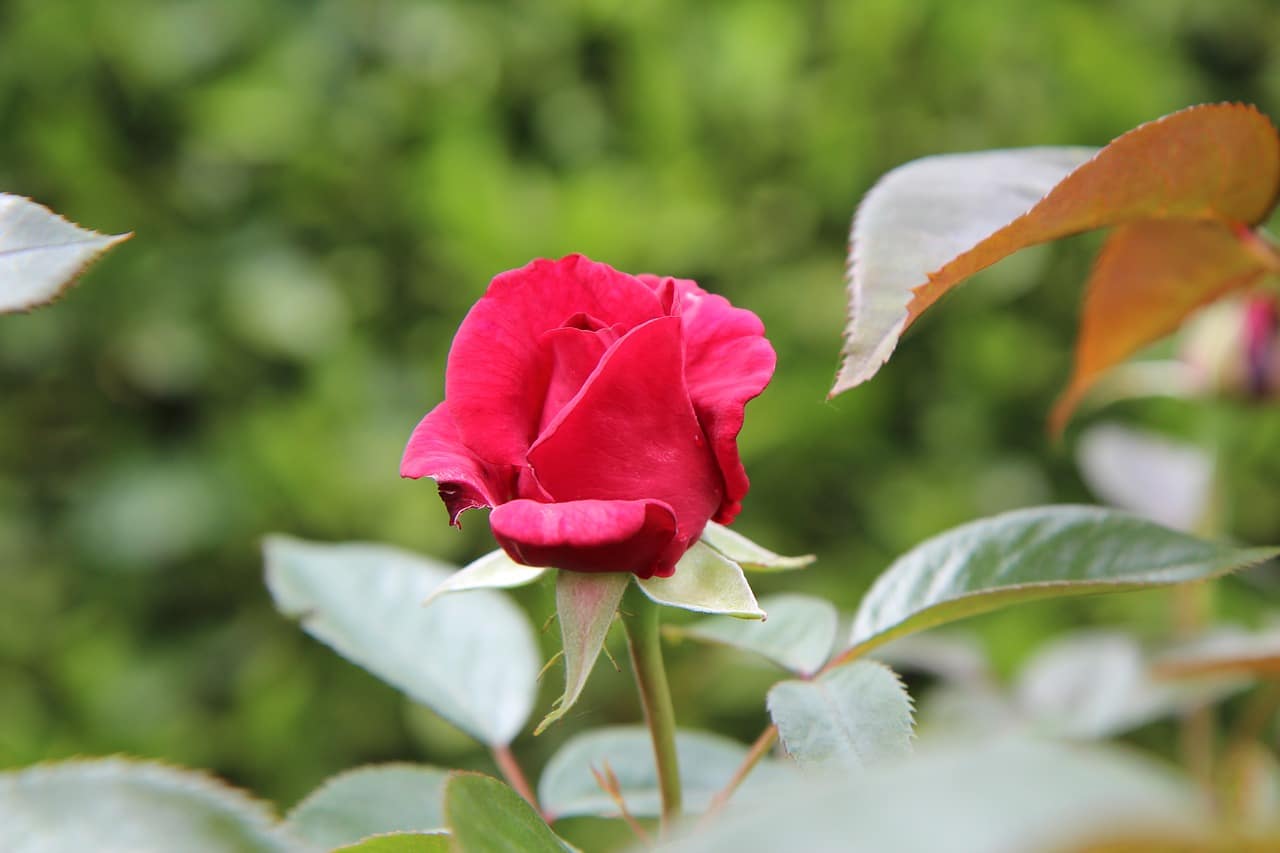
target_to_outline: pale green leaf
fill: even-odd
[[[445,787],[445,814],[457,848],[466,853],[565,853],[572,849],[555,835],[529,804],[508,786],[497,780],[481,774],[457,772],[450,775]]]
[[[17,195],[0,193],[0,314],[31,309],[51,301],[67,288],[85,268],[109,248],[129,238],[129,234],[109,236],[81,228],[39,204]]]
[[[556,818],[590,815],[611,816],[619,814],[616,804],[599,786],[592,769],[603,772],[606,766],[615,774],[629,813],[637,817],[657,817],[661,811],[661,799],[650,734],[644,726],[618,726],[597,729],[573,737],[563,745],[546,766],[539,783],[539,799],[544,809]],[[676,739],[685,810],[692,813],[704,812],[715,795],[725,787],[741,765],[748,751],[746,746],[722,736],[702,732],[677,731]],[[782,766],[765,759],[748,777],[744,790],[750,790],[785,771]]]
[[[441,829],[444,825],[442,795],[447,772],[433,767],[409,764],[384,764],[358,768],[334,776],[309,795],[288,814],[285,827],[294,838],[326,848],[352,843],[371,835],[395,832],[427,832]]]
[[[935,746],[904,761],[890,762],[855,773],[814,773],[785,780],[736,799],[718,820],[658,849],[670,853],[770,853],[774,851],[904,853],[991,853],[1076,849],[1075,845],[1128,832],[1159,830],[1162,837],[1179,837],[1211,825],[1208,810],[1193,786],[1161,765],[1123,751],[1094,744],[1065,745],[1021,739],[970,739],[963,743]]]
[[[1115,424],[1102,424],[1088,428],[1080,437],[1077,458],[1082,477],[1095,495],[1107,503],[1173,529],[1192,532],[1203,524],[1209,511],[1213,488],[1214,464],[1209,455],[1195,446],[1175,442],[1155,434]]]
[[[0,773],[0,850],[11,853],[160,853],[176,850],[193,853],[262,853],[287,850],[286,842],[277,830],[275,816],[262,804],[204,774],[151,763],[115,759],[77,760]]]
[[[550,569],[543,567],[529,567],[515,562],[503,550],[498,549],[479,558],[451,575],[434,589],[425,603],[429,603],[440,596],[450,593],[475,589],[514,588],[533,583],[545,575]]]
[[[897,560],[883,573],[863,599],[854,621],[850,644],[862,653],[895,637],[1014,604],[1048,598],[1159,587],[1208,579],[1261,562],[1278,554],[1276,548],[1240,548],[1200,540],[1121,512],[1096,507],[1063,505],[1018,510],[964,525],[928,540]]]
[[[1167,651],[1153,661],[1153,670],[1160,678],[1196,678],[1214,675],[1239,675],[1257,678],[1273,678],[1280,674],[1280,628],[1273,627],[1257,632],[1251,632],[1236,627],[1222,626],[1209,631],[1206,635]]]
[[[912,732],[912,706],[910,697],[896,675],[885,666],[871,661],[858,661],[834,669],[814,681],[783,681],[768,691],[767,706],[786,752],[804,767],[858,769],[889,759],[900,758],[910,753]]]
[[[565,690],[553,709],[538,725],[535,734],[541,733],[549,725],[562,717],[577,701],[597,660],[620,602],[633,575],[623,573],[589,573],[558,571],[556,585],[557,617],[561,627],[566,683]]]
[[[852,228],[849,273],[849,317],[841,367],[831,394],[836,395],[870,379],[890,357],[907,323],[914,289],[928,282],[931,274],[1028,211],[1069,173],[1096,153],[1092,148],[1042,147],[934,156],[910,162],[889,172],[868,192],[859,205]]]
[[[308,633],[485,743],[504,746],[523,728],[534,703],[539,665],[536,636],[525,614],[502,594],[483,590],[447,597],[425,608],[421,603],[450,573],[449,567],[399,549],[371,544],[315,544],[279,536],[269,538],[264,546],[267,584],[280,611],[301,621]]]
[[[654,577],[637,581],[641,589],[651,600],[660,604],[698,612],[729,615],[749,619],[764,619],[766,614],[759,606],[741,568],[734,562],[700,541],[694,544],[678,562],[673,575],[667,578]]]
[[[449,853],[453,849],[449,833],[441,831],[429,833],[390,833],[374,835],[352,844],[336,848],[332,853]]]
[[[813,563],[815,559],[815,555],[783,556],[763,547],[736,531],[714,522],[708,522],[700,539],[746,570],[765,572],[792,570],[803,568]]]
[[[838,629],[838,614],[833,604],[820,598],[797,594],[776,595],[761,600],[760,605],[769,615],[767,620],[758,622],[714,616],[686,626],[670,626],[666,629],[673,634],[735,647],[760,655],[797,674],[810,675],[818,671],[831,654]]]

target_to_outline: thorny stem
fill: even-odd
[[[659,625],[659,608],[632,583],[626,592],[620,612],[627,639],[633,671],[646,722],[653,745],[662,805],[660,831],[665,832],[671,823],[682,812],[682,796],[675,737],[675,714],[662,656]]]
[[[508,783],[518,793],[541,815],[542,810],[525,774],[507,745],[493,746],[491,752],[494,760],[503,776]]]

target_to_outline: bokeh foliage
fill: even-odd
[[[415,0],[0,0],[0,188],[30,196],[99,231],[137,233],[55,307],[0,322],[0,767],[77,754],[124,752],[206,767],[287,804],[335,771],[366,761],[399,758],[488,767],[461,736],[306,637],[273,611],[261,579],[260,537],[275,529],[310,538],[387,541],[460,563],[492,547],[481,516],[453,532],[430,484],[399,481],[398,456],[415,420],[442,397],[443,360],[456,324],[496,271],[576,250],[619,267],[691,277],[762,315],[781,358],[773,386],[750,407],[742,445],[753,484],[740,525],[783,553],[818,552],[816,568],[761,584],[760,592],[809,589],[849,607],[892,557],[930,534],[979,516],[1031,503],[1088,499],[1066,450],[1049,442],[1043,421],[1068,369],[1080,289],[1094,243],[1085,239],[1027,252],[982,275],[919,326],[873,383],[826,404],[843,325],[845,237],[856,200],[885,169],[930,153],[1039,144],[1102,144],[1138,123],[1200,101],[1245,100],[1280,118],[1280,6],[1261,0],[902,2],[419,2]],[[1125,410],[1229,449],[1228,527],[1245,541],[1280,541],[1280,417],[1163,402]],[[673,673],[681,722],[754,736],[763,722],[764,673],[677,646]],[[1058,626],[1137,613],[1158,633],[1163,606],[1147,603],[1059,604],[984,622],[997,659],[1016,658]],[[629,684],[602,666],[580,707],[556,730],[515,747],[536,766],[576,728],[637,719]],[[519,594],[539,620],[551,609],[546,589]],[[1255,587],[1225,587],[1225,605],[1244,609]]]

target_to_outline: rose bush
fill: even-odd
[[[736,447],[746,404],[766,387],[777,360],[758,317],[685,280],[647,275],[631,276],[577,254],[556,261],[540,260],[497,276],[462,322],[447,358],[445,400],[427,414],[413,432],[401,463],[402,477],[435,479],[453,525],[467,508],[494,507],[489,520],[496,540],[512,558],[524,564],[587,572],[631,572],[641,577],[671,576],[680,557],[699,537],[709,519],[726,524],[737,515],[749,484]]]

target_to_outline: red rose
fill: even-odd
[[[725,524],[737,515],[749,484],[736,447],[746,403],[764,390],[776,360],[759,318],[686,280],[628,275],[576,254],[557,261],[541,260],[497,276],[463,321],[448,355],[445,401],[429,412],[412,433],[401,464],[401,476],[435,478],[453,524],[467,508],[493,506],[489,524],[503,549],[518,563],[587,572],[630,571],[641,577],[670,576],[678,559],[699,538],[709,518]]]

